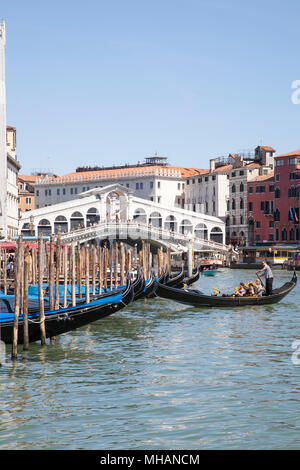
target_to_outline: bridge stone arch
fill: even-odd
[[[134,213],[133,218],[136,222],[139,222],[145,224],[147,223],[147,216],[146,211],[142,208],[137,208]]]
[[[212,228],[210,232],[210,240],[214,241],[218,243],[223,243],[223,232],[221,228],[216,226]]]
[[[70,218],[70,228],[71,230],[75,230],[81,227],[82,225],[83,227],[85,226],[84,222],[84,218],[81,212],[77,211],[73,212]]]
[[[208,238],[208,232],[207,225],[203,223],[200,223],[196,225],[194,232],[196,237],[200,239],[207,240]]]
[[[86,226],[88,227],[95,224],[95,223],[99,223],[100,219],[100,215],[99,211],[96,207],[92,207],[88,209],[86,216]]]
[[[106,212],[106,217],[107,221],[112,222],[117,222],[119,221],[124,222],[128,220],[128,198],[127,194],[118,188],[115,188],[105,194]]]
[[[42,234],[48,236],[50,236],[52,233],[52,228],[51,224],[49,220],[45,218],[42,218],[38,223],[38,235]]]
[[[179,229],[180,233],[187,235],[189,233],[193,234],[193,225],[191,221],[187,219],[183,219],[180,224],[180,228]]]
[[[55,234],[60,233],[68,232],[68,222],[66,217],[62,215],[60,215],[56,217],[54,223],[54,232]]]
[[[166,217],[164,224],[164,228],[173,232],[177,232],[178,226],[177,220],[175,216],[174,215],[170,215]]]
[[[156,211],[157,212],[152,212],[149,217],[149,224],[150,224],[154,227],[160,228],[161,226],[162,228],[162,217],[160,212]]]

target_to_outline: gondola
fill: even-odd
[[[166,299],[170,299],[181,303],[198,307],[235,307],[252,305],[265,305],[277,303],[287,295],[295,286],[297,282],[297,276],[295,271],[291,280],[280,287],[276,289],[274,289],[272,295],[259,297],[253,296],[242,296],[244,297],[206,295],[198,290],[188,289],[179,289],[158,283],[155,295]]]
[[[133,300],[134,294],[133,284],[128,276],[127,285],[121,290],[105,294],[89,303],[78,304],[74,307],[62,308],[58,310],[48,311],[45,312],[45,321],[46,337],[53,337],[76,329],[114,313],[125,307]],[[1,339],[5,344],[12,344],[13,335],[14,313],[0,313],[0,327]],[[40,330],[39,311],[28,315],[29,321],[28,325],[29,329],[29,341],[32,342],[40,340]],[[23,343],[23,316],[21,313],[19,317],[18,338],[19,343]]]
[[[208,276],[215,276],[217,274],[217,270],[215,269],[206,269],[208,270],[203,270],[202,273],[203,275]]]
[[[174,286],[174,287],[181,283],[182,283],[183,280],[185,275],[183,265],[181,271],[177,274],[171,277],[167,273],[164,281],[165,285],[170,286],[170,287]]]
[[[156,290],[157,284],[155,281],[155,274],[153,270],[151,272],[150,278],[147,282],[146,280],[144,288],[138,295],[137,293],[134,297],[134,301],[136,300],[140,300],[147,297],[151,296],[154,292]]]
[[[178,288],[182,288],[185,286],[189,286],[196,282],[199,278],[200,276],[200,269],[198,265],[196,268],[194,268],[192,276],[188,277],[186,277],[174,287]]]

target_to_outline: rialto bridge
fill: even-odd
[[[190,211],[175,207],[167,207],[149,200],[133,196],[133,191],[116,183],[102,188],[96,188],[78,195],[77,199],[33,210],[22,215],[20,223],[20,232],[25,236],[37,236],[41,233],[45,236],[60,233],[63,241],[68,242],[73,240],[82,242],[97,238],[114,238],[117,234],[118,238],[128,239],[147,238],[151,241],[168,246],[174,251],[186,250],[187,244],[193,241],[194,249],[200,252],[201,248],[210,250],[226,251],[225,238],[225,225],[223,221],[215,217]]]

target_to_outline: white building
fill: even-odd
[[[5,46],[6,40],[5,29],[5,25],[3,22],[0,26],[0,236],[5,238],[17,235],[18,231],[18,192],[17,177],[20,167],[16,157],[16,132],[15,128],[6,125],[6,97],[5,74]]]
[[[6,41],[5,30],[5,25],[3,22],[0,26],[0,236],[7,238],[7,185],[6,183],[7,169],[6,140],[6,98],[5,75],[5,45]]]
[[[193,211],[202,213],[220,218],[225,221],[227,206],[227,201],[229,194],[229,171],[233,168],[228,159],[220,159],[210,159],[210,169],[200,174],[195,173],[186,179],[185,184],[185,208]]]
[[[185,178],[195,169],[172,166],[167,165],[165,157],[160,157],[156,156],[147,158],[145,164],[129,165],[106,168],[80,168],[75,172],[62,176],[45,176],[38,179],[35,184],[35,200],[36,208],[40,208],[54,204],[71,200],[76,199],[78,194],[97,188],[101,188],[118,182],[129,189],[133,191],[134,195],[157,203],[172,207],[177,206],[184,208],[185,200],[184,189],[185,191]],[[205,170],[197,170],[200,172]]]

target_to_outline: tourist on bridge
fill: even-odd
[[[266,282],[266,295],[272,295],[273,276],[272,270],[265,260],[261,263],[263,264],[263,268],[255,273],[258,275],[260,274],[264,274]]]

